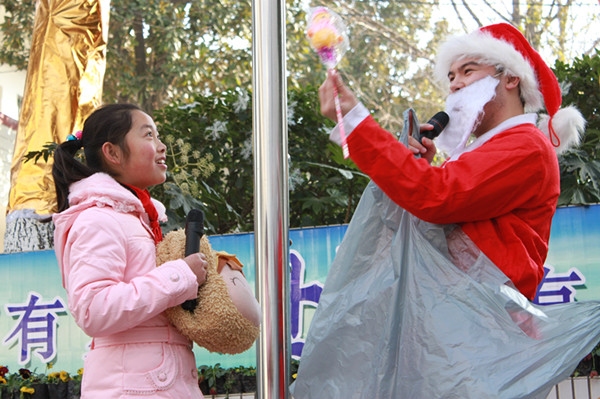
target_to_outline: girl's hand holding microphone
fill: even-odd
[[[194,253],[184,258],[184,260],[188,265],[197,278],[197,281],[199,286],[205,283],[207,278],[207,272],[208,262],[206,258],[205,254],[199,253]]]

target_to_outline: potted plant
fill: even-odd
[[[18,398],[21,399],[48,399],[48,392],[45,380],[46,378],[45,374],[38,375],[25,368],[21,368],[14,376],[12,394],[14,399]],[[15,388],[18,383],[18,389]]]
[[[200,386],[202,393],[206,395],[210,395],[214,396],[218,394],[218,385],[222,386],[224,382],[224,378],[226,374],[226,370],[220,366],[220,362],[212,366],[203,365],[198,368],[199,376],[199,381],[201,378]]]
[[[241,382],[241,388],[242,392],[247,393],[256,392],[257,387],[256,372],[256,368],[250,367],[239,366],[235,370]]]
[[[79,399],[81,395],[81,383],[84,369],[80,367],[75,375],[71,376],[68,382],[68,399]]]
[[[61,371],[59,372],[52,372],[48,373],[47,378],[48,389],[49,395],[49,399],[68,399],[68,383],[71,379],[69,373],[65,371]]]

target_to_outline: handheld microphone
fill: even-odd
[[[419,141],[422,143],[422,138],[426,137],[432,140],[438,136],[443,130],[449,122],[449,115],[442,111],[434,115],[427,123],[433,125],[433,129],[431,130],[421,132],[421,137]]]
[[[200,249],[200,241],[204,233],[204,227],[203,225],[204,215],[202,211],[197,209],[193,209],[186,215],[185,238],[186,238],[185,245],[185,257],[195,253],[198,253]],[[193,312],[197,305],[197,299],[192,299],[184,302],[181,306],[186,310]]]
[[[200,240],[204,234],[204,227],[203,225],[204,215],[202,211],[197,209],[193,209],[187,214],[186,218],[185,233],[186,238],[185,247],[185,256],[191,255],[191,254],[199,252],[200,246]]]

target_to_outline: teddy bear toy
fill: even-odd
[[[261,315],[260,307],[242,271],[242,264],[235,256],[222,251],[213,250],[206,235],[200,239],[200,252],[206,255],[208,263],[206,282],[198,288],[198,299],[186,302],[186,306],[177,306],[167,309],[165,313],[170,322],[185,336],[200,346],[212,352],[231,354],[241,353],[249,349],[258,338]],[[184,258],[186,238],[183,228],[169,232],[157,246],[157,267],[169,260]]]

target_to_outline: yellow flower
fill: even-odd
[[[5,384],[7,383],[6,379],[2,376],[0,376],[0,384]]]
[[[20,392],[24,393],[33,394],[35,393],[35,389],[31,387],[21,387],[20,390]]]
[[[48,369],[52,369],[53,365],[53,364],[54,363],[50,362],[46,364],[46,368]]]
[[[63,370],[63,371],[60,372],[60,380],[64,382],[70,381],[69,380],[70,378],[68,372],[67,372]]]
[[[297,373],[293,373],[295,374],[292,374],[292,379],[294,379],[294,381],[297,377]]]
[[[84,371],[84,370],[83,368],[79,368],[77,372],[79,376],[82,376]]]

